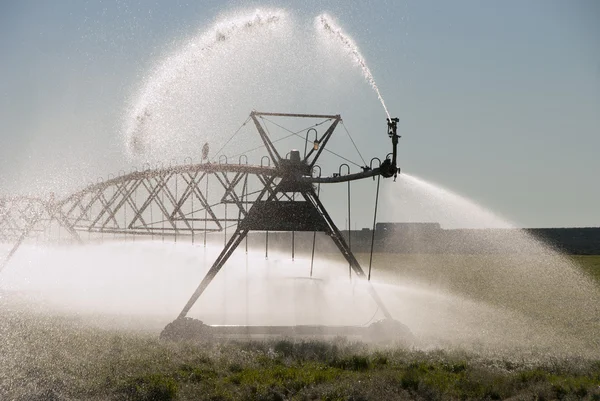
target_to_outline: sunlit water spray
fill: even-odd
[[[390,115],[387,108],[384,100],[381,94],[374,78],[366,62],[354,40],[338,26],[331,16],[325,13],[323,13],[315,18],[315,26],[318,32],[343,46],[343,48],[347,50],[353,59],[361,69],[364,76],[367,81],[376,93],[388,119],[391,119]]]
[[[198,130],[204,139],[214,136],[218,129],[215,123],[221,123],[220,132],[226,132],[227,123],[233,118],[225,118],[240,101],[239,96],[253,84],[251,77],[253,73],[260,73],[249,59],[253,57],[267,65],[262,58],[274,51],[274,45],[287,41],[286,32],[290,30],[291,21],[284,10],[257,10],[249,13],[239,13],[222,18],[207,30],[189,39],[173,53],[160,61],[144,80],[141,89],[134,98],[124,121],[124,132],[125,146],[130,155],[158,155],[174,145],[178,145],[177,139],[188,137]],[[224,114],[215,113],[217,108],[226,109]],[[178,147],[175,152],[170,152],[169,156],[182,153]]]
[[[397,184],[385,188],[385,201],[393,206],[395,221],[439,222],[443,228],[456,228],[471,227],[470,231],[434,239],[424,237],[416,240],[423,242],[436,241],[436,248],[455,250],[443,255],[408,255],[397,266],[398,276],[421,283],[429,283],[461,296],[525,316],[532,319],[532,325],[538,325],[549,331],[577,336],[590,345],[598,346],[596,333],[600,332],[600,290],[595,282],[587,276],[567,257],[538,240],[524,230],[519,230],[512,224],[474,202],[443,188],[408,174],[401,174]],[[461,254],[452,254],[457,248]]]

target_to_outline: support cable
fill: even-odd
[[[270,141],[273,143],[276,143],[289,138],[293,136],[298,136],[306,142],[306,138],[302,138],[299,134],[303,132],[307,131],[322,124],[331,120],[331,118],[320,123],[317,123],[313,125],[298,131],[294,132],[290,131],[286,129],[290,134],[278,139]],[[260,149],[265,147],[265,144],[261,145],[233,156],[233,158],[241,156],[243,154],[249,153]],[[266,120],[263,116],[261,119]],[[273,123],[270,119],[269,122]],[[284,127],[281,128],[285,129]]]
[[[358,167],[364,167],[359,164],[336,153],[326,148],[323,150],[340,158]],[[277,126],[289,132],[290,133],[300,137],[304,142],[306,139],[292,131],[268,119],[263,117],[263,119],[268,121]]]
[[[343,121],[343,120],[340,122],[352,143],[354,147],[361,159],[365,166],[367,165],[365,160],[359,150],[356,144],[346,127]]]
[[[234,133],[219,150],[212,159],[212,161],[215,161],[217,157],[220,153],[233,139],[246,124],[250,121],[251,117],[248,117],[245,121]]]

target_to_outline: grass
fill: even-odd
[[[348,342],[342,339],[330,342],[302,341],[239,342],[195,344],[162,342],[153,336],[94,329],[70,319],[12,311],[3,311],[0,335],[0,350],[3,361],[0,368],[0,399],[35,400],[285,400],[358,400],[429,399],[433,400],[518,399],[579,399],[600,400],[600,361],[581,358],[557,358],[550,355],[481,355],[459,350],[437,350],[423,351],[398,348],[369,348],[366,344]]]
[[[511,255],[479,255],[457,254],[408,254],[374,253],[375,266],[373,274],[376,275],[380,272],[386,272],[393,271],[414,277],[428,280],[460,276],[457,272],[462,271],[467,267],[475,274],[482,273],[474,268],[481,267],[488,269],[495,269],[521,262],[525,265],[540,262],[524,256],[522,261],[518,260],[519,256]],[[570,255],[565,256],[586,274],[600,283],[600,255]],[[363,267],[368,266],[369,254],[356,254]]]
[[[584,272],[596,280],[600,283],[600,256],[596,255],[578,255],[576,256],[571,256],[571,259],[581,267]]]

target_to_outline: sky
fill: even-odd
[[[311,28],[312,18],[326,10],[357,43],[377,82],[391,114],[400,118],[400,165],[403,170],[454,191],[524,227],[600,226],[600,3],[593,1],[512,1],[493,2],[467,1],[261,1],[17,1],[0,1],[0,194],[69,190],[142,162],[129,158],[122,132],[127,109],[156,66],[225,14],[241,9],[276,8],[287,10],[299,27],[292,35]],[[362,153],[371,157],[387,154],[384,114],[376,96],[355,66],[314,66],[312,49],[299,39],[297,49],[311,68],[317,82],[337,81],[321,90],[311,86],[312,79],[291,70],[289,77],[303,77],[295,82],[285,79],[287,72],[282,70],[267,89],[279,95],[270,99],[256,95],[258,105],[275,111],[282,104],[311,112],[342,114]],[[230,114],[232,126],[239,125],[256,105],[250,103],[264,81],[251,82]],[[278,61],[277,47],[255,54],[255,68]],[[286,52],[293,51],[294,36],[290,37]],[[368,225],[366,211],[357,224]],[[320,110],[310,110],[310,98]],[[209,94],[220,99],[214,88]]]

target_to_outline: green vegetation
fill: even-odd
[[[484,267],[490,270],[499,270],[507,266],[520,265],[544,265],[535,256],[503,255],[435,254],[408,254],[374,253],[374,274],[393,271],[400,274],[399,278],[406,276],[422,279],[428,282],[442,279],[446,285],[450,280],[459,277],[469,280],[464,286],[470,289],[474,286],[465,273],[476,276],[471,280],[476,280],[478,275],[487,273],[479,268]],[[600,282],[600,255],[568,255],[569,259],[584,272]],[[359,253],[357,257],[363,266],[368,266],[369,254]],[[456,286],[461,283],[449,283]],[[464,287],[456,287],[458,291]]]
[[[547,355],[481,355],[458,350],[438,350],[424,351],[395,348],[374,349],[359,343],[351,343],[341,339],[332,342],[302,341],[233,342],[197,344],[161,342],[156,336],[99,330],[63,318],[3,311],[0,335],[0,354],[4,360],[0,367],[0,399],[47,400],[226,400],[366,400],[421,399],[453,400],[486,399],[579,399],[600,400],[600,361]]]
[[[594,278],[600,283],[600,256],[596,255],[583,255],[579,256],[571,256],[572,259],[589,275]]]

